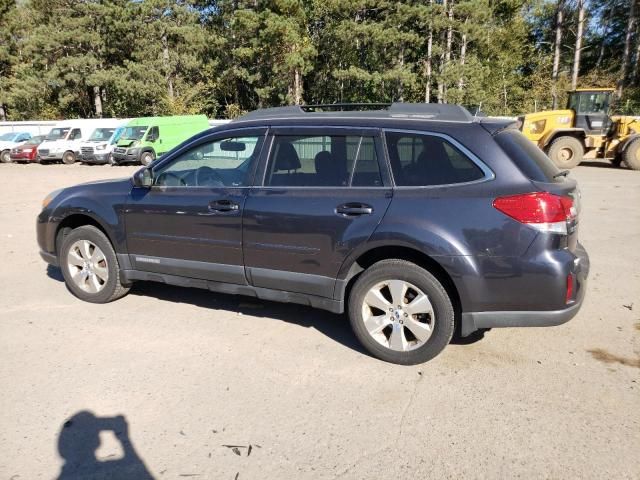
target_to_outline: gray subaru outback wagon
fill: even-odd
[[[393,104],[380,110],[336,111],[320,107],[284,107],[255,111],[229,123],[194,136],[130,178],[80,185],[53,192],[46,198],[36,226],[42,258],[61,269],[70,292],[84,300],[101,304],[124,296],[135,281],[141,280],[204,288],[218,293],[248,295],[268,300],[303,304],[340,314],[346,311],[356,336],[372,355],[390,362],[413,365],[433,358],[447,346],[457,328],[462,337],[486,328],[559,325],[575,317],[583,301],[589,267],[588,255],[578,241],[580,199],[577,184],[520,133],[513,122],[472,117],[463,107],[431,104]]]

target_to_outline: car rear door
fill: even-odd
[[[254,286],[333,298],[336,276],[347,255],[370,237],[389,206],[392,194],[389,177],[385,164],[380,131],[376,129],[327,127],[318,128],[298,127],[277,127],[270,130],[269,153],[263,156],[263,161],[256,177],[257,185],[250,190],[246,203],[243,221],[243,249],[247,276]]]

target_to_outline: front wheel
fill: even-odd
[[[3,163],[11,163],[12,161],[10,155],[10,150],[5,150],[0,153],[0,161]]]
[[[58,260],[67,286],[74,295],[82,300],[93,303],[106,303],[117,299],[125,295],[129,289],[121,284],[119,266],[115,252],[109,240],[104,233],[94,226],[83,226],[73,230],[63,238],[58,255]]]
[[[154,153],[149,151],[146,151],[141,154],[140,160],[142,165],[147,166],[155,159]]]
[[[575,137],[567,136],[562,136],[553,140],[548,149],[547,153],[549,157],[556,165],[559,169],[571,169],[577,166],[582,161],[584,154],[584,148],[582,142]]]
[[[623,159],[629,168],[635,170],[640,170],[640,139],[632,140],[623,153]]]
[[[76,157],[75,153],[71,151],[66,151],[63,155],[62,159],[63,163],[68,165],[73,164],[76,162]]]
[[[423,363],[437,356],[449,343],[454,332],[454,311],[451,300],[441,283],[428,271],[408,261],[392,259],[380,261],[370,267],[359,277],[354,285],[349,298],[349,318],[355,334],[364,347],[375,357],[393,363],[407,365]]]

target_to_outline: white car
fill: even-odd
[[[121,134],[125,131],[125,126],[127,121],[121,120],[114,120],[109,124],[105,124],[95,129],[87,141],[80,144],[80,155],[79,160],[86,163],[92,163],[99,164],[112,163],[111,155]]]
[[[11,163],[10,150],[15,147],[23,143],[31,138],[31,134],[27,132],[11,132],[0,135],[0,160],[4,163]]]
[[[61,161],[66,164],[73,164],[81,155],[80,149],[82,143],[88,141],[91,135],[97,128],[108,127],[113,125],[114,119],[80,119],[78,120],[68,120],[60,122],[47,134],[45,141],[40,144],[38,148],[38,154],[41,162]]]

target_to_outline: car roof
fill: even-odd
[[[393,103],[389,104],[339,104],[277,107],[255,110],[231,122],[237,123],[255,120],[285,120],[292,119],[299,120],[306,119],[323,120],[321,121],[354,119],[362,121],[366,119],[377,120],[425,120],[462,123],[471,123],[475,118],[463,107],[458,105],[440,104]],[[361,108],[361,110],[354,110],[354,108]]]

